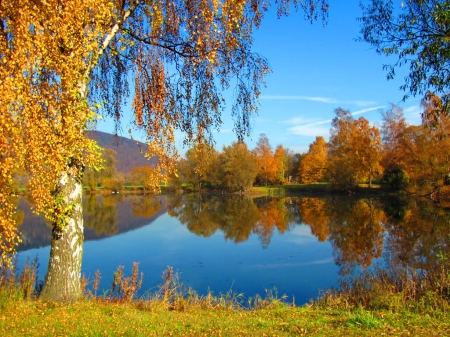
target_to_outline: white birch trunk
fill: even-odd
[[[72,176],[66,172],[62,176],[58,184],[61,195],[64,199],[66,205],[73,205],[73,214],[63,228],[53,223],[50,258],[43,290],[41,294],[41,299],[48,301],[64,303],[74,303],[81,295],[81,268],[84,236],[83,231],[82,200],[82,184],[77,177]]]

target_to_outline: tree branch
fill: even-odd
[[[103,41],[99,50],[95,53],[90,61],[88,66],[85,72],[83,77],[83,81],[80,85],[79,91],[82,98],[87,97],[87,90],[88,84],[92,70],[94,69],[98,62],[98,61],[108,47],[115,36],[116,36],[123,24],[133,12],[137,8],[141,2],[141,0],[132,0],[128,9],[123,12],[123,16],[112,26],[110,32],[106,36]]]

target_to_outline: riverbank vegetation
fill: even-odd
[[[245,299],[243,294],[230,293],[215,295],[211,293],[201,296],[191,289],[185,289],[170,267],[163,273],[163,282],[157,291],[137,298],[136,294],[142,278],[135,263],[131,275],[127,277],[123,274],[123,267],[118,268],[110,292],[102,295],[95,294],[101,274],[97,272],[93,280],[82,279],[84,298],[69,306],[35,299],[40,286],[35,287],[36,263],[28,263],[20,273],[3,266],[0,277],[0,332],[6,336],[43,336],[54,335],[77,336],[87,335],[128,336],[196,336],[213,335],[232,336],[236,335],[255,336],[329,335],[332,330],[334,336],[389,335],[447,335],[450,330],[450,271],[447,264],[433,272],[422,274],[397,271],[393,273],[381,270],[366,273],[356,279],[343,283],[340,291],[334,290],[327,291],[318,299],[302,306],[296,306],[274,290],[266,292],[265,296]]]

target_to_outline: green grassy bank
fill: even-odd
[[[192,305],[180,310],[169,310],[161,303],[154,302],[150,305],[123,303],[103,303],[98,301],[84,300],[68,306],[25,300],[3,298],[0,310],[0,335],[5,336],[300,336],[304,335],[323,336],[450,336],[450,313],[446,310],[429,310],[425,312],[417,312],[404,309],[398,311],[357,309],[349,310],[315,307],[293,307],[283,304],[275,303],[264,308],[248,311],[218,307],[205,307],[201,305]]]

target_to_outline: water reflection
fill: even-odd
[[[366,268],[372,264],[373,259],[379,258],[383,252],[384,232],[384,225],[385,217],[384,213],[380,208],[380,204],[372,200],[359,199],[359,200],[350,199],[346,201],[340,200],[335,200],[330,209],[328,225],[328,229],[330,233],[329,239],[333,245],[336,263],[341,266],[341,273],[345,275],[351,272],[356,265]]]
[[[105,195],[88,194],[83,196],[83,216],[85,228],[85,240],[95,240],[126,232],[147,225],[157,217],[165,212],[163,202],[163,198],[159,197],[135,195],[127,196],[109,194]],[[18,248],[19,251],[42,247],[50,245],[51,235],[51,225],[45,221],[43,217],[37,215],[32,212],[33,202],[23,196],[19,201],[19,208],[18,217],[24,219],[19,224],[19,228],[21,235],[23,241]]]
[[[93,229],[96,235],[100,236],[103,234],[109,236],[117,233],[117,218],[116,203],[122,200],[119,200],[111,196],[99,196],[92,194],[85,196],[83,201],[84,221],[86,229]]]
[[[129,265],[136,261],[142,262],[142,269],[147,273],[154,266],[161,267],[152,279],[159,283],[160,273],[168,264],[183,271],[182,281],[193,282],[194,289],[224,287],[226,292],[234,280],[247,295],[255,288],[255,277],[264,289],[276,285],[281,290],[305,299],[316,296],[319,288],[337,285],[338,274],[345,277],[380,260],[386,266],[427,270],[439,268],[442,261],[438,256],[450,256],[450,211],[427,200],[417,199],[361,199],[350,197],[291,197],[281,198],[202,194],[173,194],[159,197],[135,195],[87,195],[84,200],[85,237],[87,241],[113,236],[118,239],[87,246],[84,265],[92,273],[101,265],[109,265],[111,270],[102,271],[102,275],[110,273],[120,264]],[[50,245],[50,229],[42,219],[31,214],[27,200],[21,199],[20,204],[24,223],[20,226],[24,240],[21,250]],[[133,230],[134,234],[117,236]],[[142,289],[150,289],[147,284]]]
[[[422,199],[415,199],[411,200],[404,200],[400,203],[402,207],[400,213],[390,214],[386,227],[389,234],[387,241],[388,248],[391,253],[390,259],[390,263],[396,266],[405,268],[408,267],[427,271],[438,270],[442,264],[443,260],[440,255],[447,259],[450,255],[450,214],[449,209],[442,208],[435,204]]]
[[[264,249],[268,247],[275,229],[281,234],[291,230],[295,225],[304,224],[309,226],[313,235],[321,242],[328,241],[332,244],[335,263],[339,266],[341,275],[348,275],[353,273],[356,267],[366,268],[383,255],[383,247],[387,248],[388,263],[424,269],[437,259],[437,253],[442,252],[448,255],[450,213],[428,200],[418,199],[404,200],[392,198],[384,200],[376,199],[360,199],[348,197],[319,198],[315,197],[277,198],[266,197],[253,199],[245,196],[225,196],[198,194],[169,196],[167,208],[170,215],[177,218],[191,232],[202,237],[210,237],[219,230],[223,232],[224,238],[235,243],[244,242],[253,234],[258,236]]]
[[[288,208],[289,198],[275,199],[265,197],[263,198],[253,199],[246,196],[238,196],[230,195],[226,196],[205,194],[191,194],[189,195],[174,195],[168,196],[168,203],[167,208],[170,215],[177,218],[182,224],[186,225],[187,229],[194,234],[206,237],[210,237],[218,230],[222,231],[225,239],[238,243],[248,240],[251,234],[255,234],[259,237],[263,247],[267,247],[275,228],[277,229],[279,233],[284,233],[295,224],[296,216],[294,210]]]

